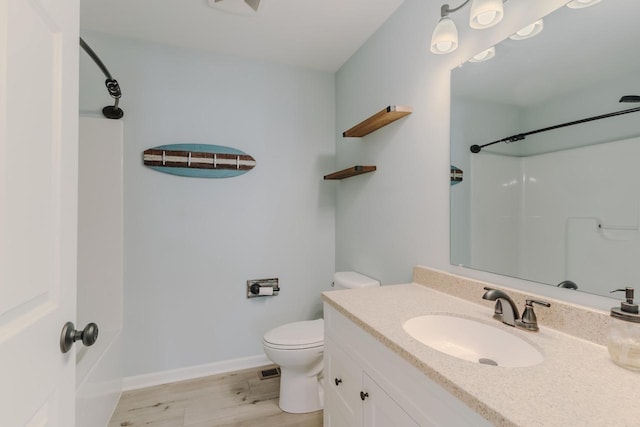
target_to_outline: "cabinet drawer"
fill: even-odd
[[[337,403],[345,417],[350,419],[351,425],[358,425],[361,418],[361,403],[360,392],[362,389],[362,370],[355,361],[342,350],[330,339],[325,338],[325,392],[329,401],[333,404]]]

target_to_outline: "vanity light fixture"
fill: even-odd
[[[432,35],[431,46],[431,52],[437,54],[446,54],[452,52],[457,48],[458,42],[458,33],[454,22],[450,19],[448,15],[451,11],[446,4],[441,7],[441,18],[436,26]]]
[[[491,27],[499,23],[503,17],[503,0],[473,0],[471,5],[470,20],[469,24],[471,28],[478,29],[482,29]]]
[[[491,48],[485,50],[474,56],[468,61],[473,63],[482,62],[492,59],[495,55],[496,52],[495,47],[489,47]]]
[[[535,36],[541,33],[544,27],[543,19],[541,19],[529,25],[528,25],[509,37],[510,39],[515,40],[524,40]]]
[[[430,49],[432,53],[439,54],[445,54],[453,52],[458,47],[458,33],[455,24],[449,15],[459,10],[471,1],[471,9],[469,21],[470,27],[476,29],[482,29],[491,27],[499,23],[503,17],[503,2],[507,0],[465,0],[459,7],[452,8],[447,4],[441,5],[441,18],[433,31]]]
[[[569,2],[566,6],[573,9],[577,9],[586,8],[594,5],[600,2],[602,0],[574,0]]]

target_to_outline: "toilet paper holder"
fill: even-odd
[[[271,278],[267,279],[263,279],[247,280],[246,284],[247,288],[247,298],[261,297],[268,296],[277,296],[280,290],[278,282],[278,278]]]

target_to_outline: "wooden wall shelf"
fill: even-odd
[[[376,171],[376,166],[364,166],[358,165],[336,172],[324,176],[324,180],[339,180],[350,177],[362,174],[371,172]]]
[[[406,106],[391,105],[361,122],[343,133],[343,137],[362,137],[403,117],[412,113],[412,107]]]

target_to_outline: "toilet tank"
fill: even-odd
[[[350,271],[345,272],[334,272],[334,283],[335,289],[347,289],[362,288],[376,286],[380,286],[380,282],[377,280],[359,273]]]

